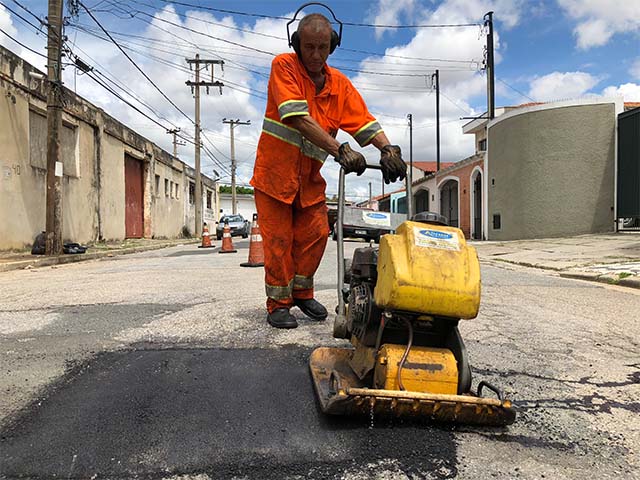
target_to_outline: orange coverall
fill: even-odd
[[[346,76],[325,64],[325,84],[321,92],[316,94],[316,87],[295,53],[279,54],[273,61],[268,86],[268,97],[262,133],[259,140],[253,176],[250,183],[255,189],[255,198],[265,255],[265,282],[268,312],[293,305],[293,298],[304,299],[313,298],[313,277],[323,255],[329,231],[325,193],[326,183],[319,172],[328,154],[302,136],[300,132],[284,123],[287,118],[298,115],[311,115],[327,133],[335,137],[339,128],[346,131],[362,146],[367,145],[383,129],[369,112],[362,98]]]

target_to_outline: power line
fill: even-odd
[[[396,28],[400,29],[415,28],[446,28],[469,27],[477,27],[482,25],[478,23],[441,24],[426,24],[404,25],[366,24],[368,23],[342,22],[343,25],[360,27],[381,28]],[[291,20],[291,18],[285,17],[251,13],[229,10],[221,9],[172,0],[161,0],[166,3],[213,11],[229,14],[262,18],[282,20]]]
[[[10,0],[38,21],[42,26],[46,26],[46,22],[45,22],[41,19],[28,8],[26,7],[16,0]],[[7,8],[5,4],[5,8],[9,9]]]
[[[188,69],[182,65],[160,57],[127,46],[128,42],[122,42],[124,48],[132,52],[178,70],[185,73],[189,73]],[[224,80],[229,84],[227,88],[264,100],[268,98],[262,94],[262,91],[256,90],[248,86],[237,83],[229,80]],[[98,34],[85,30],[84,28],[73,25],[73,27],[97,38],[103,39],[105,38]],[[148,46],[145,47],[165,53],[176,53]],[[138,44],[132,43],[135,45],[140,45]]]
[[[96,18],[90,11],[82,2],[78,0],[79,5],[83,7],[87,13],[116,46],[135,67],[154,87],[162,96],[184,116],[192,123],[195,122],[171,100],[153,81],[122,48],[118,43],[100,23]]]
[[[505,81],[501,79],[496,77],[496,79],[517,93],[533,102],[537,102],[529,96],[523,93],[514,87],[509,84]]]
[[[41,32],[40,28],[46,24],[37,17],[28,9],[19,4],[18,5],[25,10],[30,14],[35,17],[38,22],[41,25],[39,26],[36,25],[29,20],[25,18],[14,10],[12,9],[2,2],[0,2],[0,6],[1,5],[8,11],[21,20],[34,28],[37,32]]]
[[[47,55],[45,55],[29,47],[23,43],[19,41],[12,36],[10,35],[2,29],[0,29],[0,32],[13,41],[17,44],[35,54],[48,59]]]

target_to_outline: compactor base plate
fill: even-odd
[[[495,426],[511,425],[515,419],[515,412],[510,401],[476,396],[471,393],[464,395],[450,395],[394,390],[371,389],[353,373],[348,363],[354,350],[345,348],[320,347],[313,351],[310,358],[310,369],[316,394],[322,411],[331,415],[361,415],[368,416],[372,414],[384,417],[399,417],[431,420],[441,422]]]

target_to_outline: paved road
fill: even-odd
[[[331,326],[300,319],[301,327],[291,331],[271,330],[264,321],[262,270],[238,267],[247,257],[246,241],[234,241],[240,252],[226,255],[188,246],[85,263],[0,274],[0,372],[0,477],[55,477],[234,478],[609,478],[638,478],[640,447],[640,354],[640,291],[561,278],[550,273],[512,266],[483,265],[483,301],[479,318],[461,325],[477,379],[484,378],[502,386],[518,407],[517,423],[505,429],[485,429],[391,422],[350,419],[329,419],[318,413],[307,370],[307,358],[314,346],[345,344],[331,337]],[[318,297],[328,305],[335,305],[335,243],[331,242],[317,278]],[[362,244],[350,242],[348,250]]]

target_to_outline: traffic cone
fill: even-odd
[[[208,227],[206,223],[205,222],[203,226],[202,241],[201,246],[197,247],[200,248],[211,248],[215,246],[213,245],[212,245],[209,232]]]
[[[264,249],[257,219],[257,214],[253,214],[252,226],[251,228],[249,254],[248,261],[239,265],[243,267],[260,267],[264,266]]]
[[[225,219],[225,222],[223,232],[223,239],[222,246],[218,253],[234,253],[238,251],[233,247],[231,232],[231,230],[228,223],[228,219]]]

